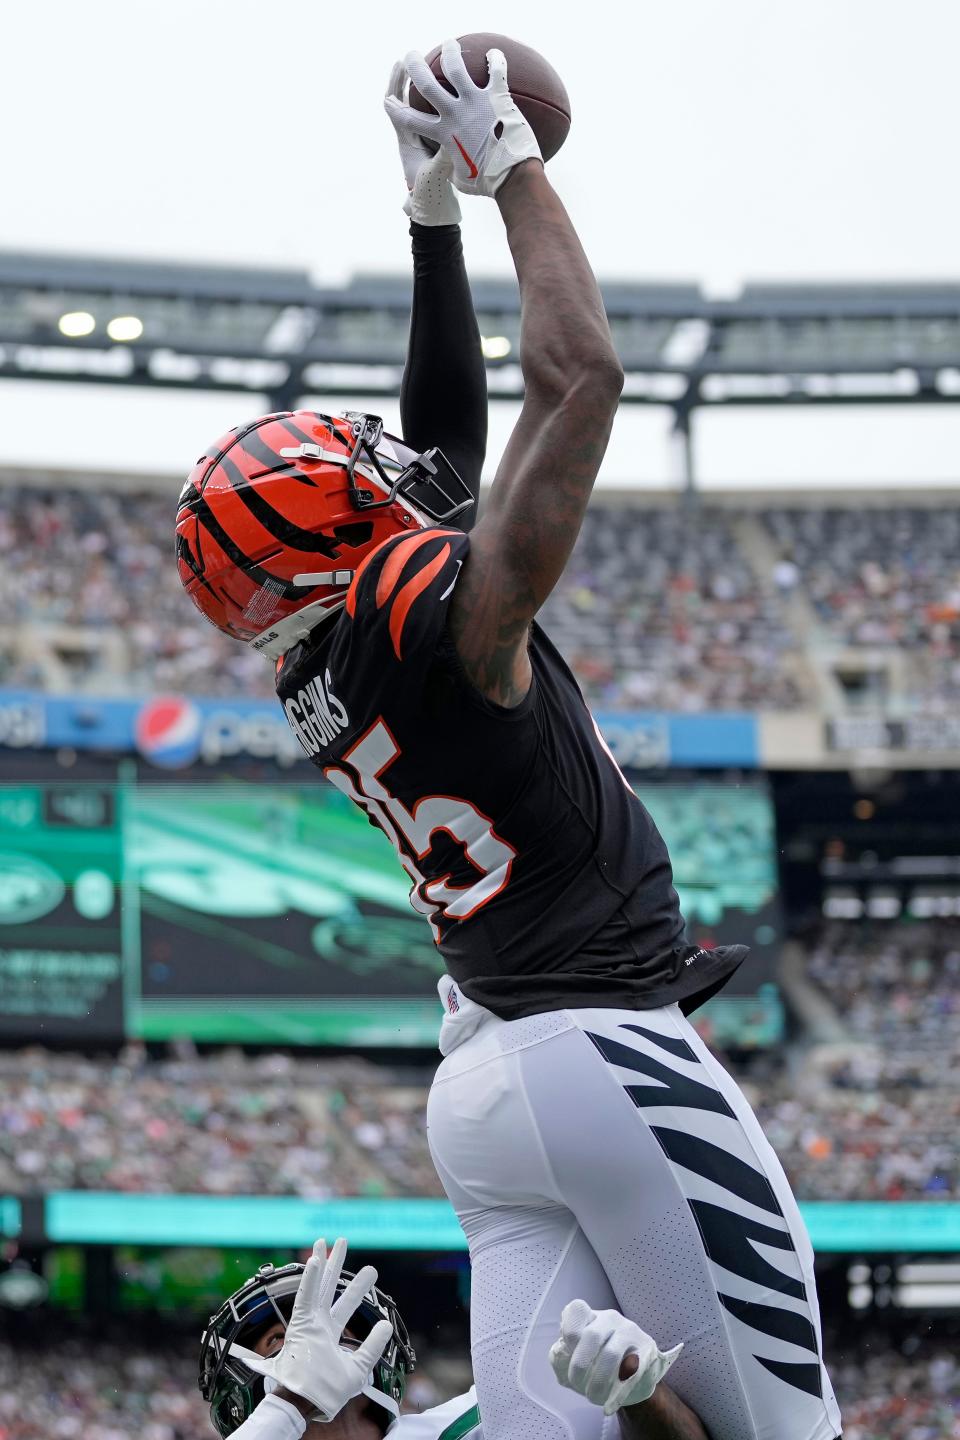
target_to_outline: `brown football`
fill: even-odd
[[[544,160],[549,160],[560,149],[568,134],[571,121],[570,103],[565,86],[556,71],[537,51],[506,36],[493,33],[477,33],[458,37],[467,69],[475,83],[485,86],[488,79],[487,50],[500,48],[506,56],[508,85],[513,98],[535,132]],[[454,92],[441,70],[441,49],[438,45],[424,57],[434,74],[447,90]],[[433,108],[411,84],[410,105],[427,112]]]

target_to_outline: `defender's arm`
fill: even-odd
[[[617,1413],[622,1440],[710,1440],[708,1432],[695,1412],[667,1385],[664,1377],[683,1350],[682,1343],[663,1353],[652,1338],[635,1323],[613,1309],[594,1311],[587,1302],[577,1299],[570,1302],[561,1313],[561,1338],[550,1348],[549,1359],[558,1381],[604,1409],[606,1415]]]
[[[451,601],[450,627],[462,663],[474,683],[488,698],[507,706],[517,705],[530,686],[526,640],[529,623],[558,581],[574,545],[607,444],[622,387],[623,371],[614,349],[598,286],[568,215],[537,160],[529,160],[515,167],[495,195],[506,226],[521,289],[521,362],[526,389],[522,411],[497,472],[487,511],[472,533],[471,551]]]
[[[710,1440],[709,1434],[698,1417],[662,1379],[648,1400],[635,1405],[623,1407],[618,1413],[621,1436],[626,1440]],[[621,1369],[621,1378],[628,1378],[629,1373]]]

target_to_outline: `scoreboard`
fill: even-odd
[[[0,786],[0,1036],[29,1035],[36,1039],[116,1039],[124,1033],[124,849],[115,786],[5,785]]]

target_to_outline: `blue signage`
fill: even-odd
[[[348,1198],[316,1201],[293,1197],[184,1195],[75,1191],[46,1194],[44,1204],[46,1238],[53,1243],[109,1244],[310,1246],[318,1235],[343,1235],[358,1249],[458,1250],[467,1246],[455,1214],[445,1198]],[[801,1202],[800,1208],[815,1250],[821,1253],[955,1253],[960,1251],[960,1204],[945,1202]],[[16,1235],[19,1228],[19,1202],[0,1196],[0,1233]]]
[[[279,704],[269,700],[213,700],[159,695],[140,700],[51,695],[36,692],[0,689],[0,748],[58,748],[140,755],[158,768],[181,769],[196,764],[212,764],[241,757],[267,759],[288,767],[304,758]],[[670,714],[663,713],[602,711],[597,714],[598,725],[613,755],[624,768],[647,769],[660,767],[755,768],[759,765],[758,719],[753,715],[737,713]]]

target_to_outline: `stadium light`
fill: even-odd
[[[107,333],[110,339],[116,342],[134,342],[142,336],[144,328],[143,323],[137,316],[128,315],[114,317],[107,325]]]
[[[481,348],[484,358],[490,360],[504,359],[511,353],[512,345],[508,337],[500,335],[500,336],[481,337]]]
[[[82,338],[92,333],[96,327],[95,317],[87,311],[72,311],[62,314],[57,325],[62,335],[69,338]]]

